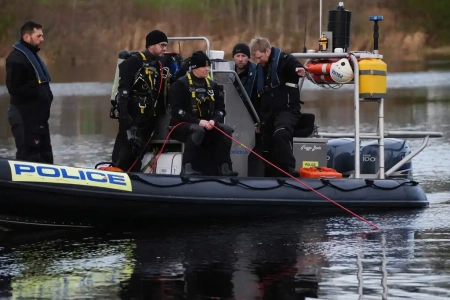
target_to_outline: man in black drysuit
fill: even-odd
[[[170,87],[168,97],[171,108],[171,116],[170,125],[175,126],[181,122],[185,122],[174,129],[171,137],[181,142],[185,143],[185,147],[182,160],[182,174],[191,175],[203,174],[208,175],[238,176],[237,172],[232,171],[232,165],[230,154],[232,140],[213,127],[216,126],[231,136],[234,129],[222,123],[226,113],[223,92],[218,84],[208,78],[211,63],[207,55],[202,51],[197,51],[190,57],[190,72],[180,78]],[[212,155],[212,163],[207,159],[207,155]]]
[[[298,172],[295,168],[295,158],[293,154],[293,136],[294,128],[299,120],[301,115],[300,110],[300,93],[298,85],[299,78],[305,76],[305,69],[301,63],[291,55],[283,52],[279,48],[271,47],[270,43],[268,39],[259,37],[252,40],[250,44],[251,51],[254,58],[258,62],[256,84],[260,103],[257,105],[261,122],[260,130],[262,138],[263,150],[267,158],[284,171],[293,176],[299,176]],[[268,168],[269,172],[265,176],[286,176],[282,172],[273,170]]]
[[[141,159],[145,149],[145,146],[149,140],[155,128],[157,118],[165,113],[165,107],[162,99],[162,94],[164,82],[163,69],[165,67],[166,61],[163,56],[168,46],[168,39],[165,33],[158,30],[153,30],[146,37],[146,49],[141,52],[133,54],[119,65],[119,72],[120,76],[118,90],[119,126],[119,131],[116,138],[112,156],[113,165],[125,171],[130,171],[139,172],[141,169]]]
[[[10,97],[10,105],[8,109],[8,120],[15,140],[16,150],[16,159],[26,161],[53,164],[53,157],[49,126],[48,122],[50,115],[50,110],[53,99],[53,95],[49,83],[51,80],[49,73],[44,63],[37,53],[44,40],[43,36],[42,25],[28,20],[20,29],[21,39],[13,45],[13,50],[6,59],[6,84]]]

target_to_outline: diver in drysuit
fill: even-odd
[[[162,100],[161,102],[164,79],[164,75],[165,61],[163,57],[168,45],[168,39],[165,33],[158,30],[153,30],[146,37],[146,50],[134,54],[119,65],[119,72],[120,76],[118,90],[119,128],[112,155],[113,164],[117,167],[125,171],[141,171],[141,157],[144,153],[147,144],[155,128],[157,118],[165,114],[165,108]]]
[[[214,128],[215,125],[231,136],[234,129],[222,123],[226,113],[223,92],[218,84],[208,78],[211,63],[207,55],[202,51],[197,51],[190,57],[190,72],[176,81],[169,90],[168,98],[171,106],[171,118],[170,125],[175,126],[183,121],[187,123],[179,125],[174,129],[171,137],[186,144],[182,160],[182,174],[191,175],[195,174],[233,176],[238,176],[237,172],[232,171],[230,152],[233,141]],[[206,156],[212,154],[214,163],[210,163]]]

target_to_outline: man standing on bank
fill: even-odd
[[[180,125],[173,130],[172,137],[185,144],[182,161],[182,174],[189,175],[213,175],[236,176],[239,174],[233,171],[230,153],[233,141],[214,128],[215,125],[231,137],[233,131],[231,127],[221,123],[226,114],[224,97],[219,85],[212,80],[207,78],[209,74],[211,62],[207,55],[202,51],[195,51],[191,57],[190,62],[190,72],[176,81],[170,88],[168,98],[172,111],[170,125],[174,126],[182,122],[187,122]],[[207,159],[208,154],[212,154],[213,164]]]
[[[15,140],[16,150],[16,159],[26,161],[53,164],[53,157],[48,120],[50,116],[50,110],[53,99],[53,95],[49,83],[51,80],[49,73],[44,63],[37,53],[44,40],[43,34],[42,25],[31,21],[28,21],[20,27],[20,40],[13,45],[13,50],[6,59],[6,83],[8,91],[10,95],[10,105],[8,109],[8,120]]]
[[[263,140],[263,150],[266,156],[273,161],[273,163],[289,174],[298,177],[298,172],[295,168],[295,158],[293,154],[293,136],[294,128],[301,116],[300,93],[298,86],[299,79],[304,76],[306,71],[302,64],[293,56],[282,51],[278,48],[271,46],[268,38],[256,37],[250,43],[250,47],[252,55],[258,64],[256,81],[258,97],[260,102],[259,115],[261,122],[260,132]],[[272,171],[265,176],[285,176],[285,174],[280,172],[272,174]]]

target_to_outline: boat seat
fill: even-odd
[[[175,144],[179,143],[177,144],[185,144],[183,143],[171,138],[169,138],[167,142],[168,143]],[[168,131],[167,134],[169,134],[169,133],[173,128],[173,126],[170,125],[166,126],[166,127]]]
[[[315,115],[310,113],[302,113],[300,118],[296,125],[295,124],[293,136],[298,138],[303,137],[308,137],[313,133],[314,129],[315,119]]]
[[[156,139],[152,139],[150,142],[150,144],[163,144],[166,142],[166,144],[178,144],[182,145],[185,144],[174,139],[170,138],[166,141],[167,136],[168,132],[167,133],[166,135],[162,134],[157,136]],[[166,127],[169,132],[174,127],[172,126],[168,126]]]
[[[183,143],[178,141],[174,139],[168,139],[166,143],[167,144],[183,144]],[[159,139],[157,140],[153,140],[149,143],[152,144],[164,144],[165,142],[165,140]]]

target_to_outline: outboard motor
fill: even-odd
[[[354,159],[355,145],[355,140],[352,138],[339,138],[329,140],[327,144],[327,167],[332,168],[343,175],[343,177],[347,177],[354,173],[355,169]]]
[[[384,138],[385,148],[385,171],[388,170],[400,161],[406,156],[411,153],[411,149],[405,140],[390,138]],[[379,169],[379,148],[378,141],[374,140],[362,147],[361,152],[361,174],[376,174]],[[399,178],[412,179],[412,162],[410,161],[402,166],[388,178]]]

